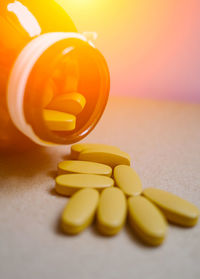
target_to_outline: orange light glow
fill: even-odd
[[[199,90],[200,86],[199,75],[200,56],[199,51],[199,19],[200,1],[193,0],[189,1],[175,0],[96,0],[55,0],[62,5],[75,22],[79,32],[88,31],[94,31],[98,33],[98,39],[95,44],[105,56],[108,62],[111,73],[111,93],[114,94],[144,97],[190,100],[200,100]]]

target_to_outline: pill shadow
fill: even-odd
[[[101,233],[98,229],[96,221],[96,217],[93,222],[87,229],[89,229],[93,236],[98,237],[96,238],[107,239],[112,238],[112,239],[116,237],[121,233],[125,233],[123,232],[125,231],[127,237],[132,241],[134,245],[136,245],[141,248],[146,249],[156,250],[160,246],[152,246],[145,243],[140,240],[138,236],[134,233],[130,227],[130,226],[127,222],[125,225],[119,233],[115,235],[105,235]],[[68,237],[73,238],[77,237],[76,233],[75,235],[68,234],[64,232],[63,231],[61,227],[61,217],[62,211],[60,211],[60,212],[57,216],[54,228],[54,233],[63,237]],[[53,189],[52,192],[54,193]],[[55,193],[57,196],[56,192]]]
[[[80,234],[68,234],[64,232],[63,231],[61,227],[61,217],[63,210],[57,214],[55,224],[53,229],[55,234],[65,237],[69,237],[74,238],[78,236]],[[98,230],[96,224],[96,219],[94,219],[92,223],[82,232],[80,233],[84,233],[84,231],[89,229],[94,236],[96,237],[103,238],[108,238],[112,236],[106,236],[101,234]],[[53,195],[59,196],[53,188],[51,191]],[[62,195],[61,197],[63,197]]]
[[[96,216],[95,219],[94,219],[92,224],[90,226],[90,230],[92,234],[96,237],[104,237],[102,238],[106,237],[104,238],[108,237],[104,235],[99,232],[97,225]]]
[[[126,226],[125,224],[122,229],[117,234],[113,235],[107,235],[102,233],[98,228],[98,226],[96,218],[95,218],[91,226],[90,225],[90,230],[92,234],[96,237],[106,239],[113,238],[117,237],[120,233],[123,233],[124,229]]]
[[[70,237],[74,235],[68,235],[64,233],[61,227],[61,222],[60,217],[62,213],[60,212],[59,216],[58,214],[57,216],[54,228],[55,235],[56,234],[60,236],[67,237],[65,236]]]
[[[56,235],[66,238],[66,237],[70,238],[74,238],[77,237],[77,234],[73,235],[74,234],[68,234],[62,230],[61,223],[61,218],[64,208],[64,207],[58,212],[57,213],[55,217],[55,222],[53,227],[53,231]],[[50,194],[59,198],[59,197],[63,199],[63,196],[58,194],[53,187],[49,191]],[[70,198],[67,198],[67,202],[68,202]]]
[[[130,240],[134,242],[134,244],[135,244],[139,247],[141,248],[152,249],[156,250],[159,246],[152,246],[145,243],[134,233],[130,226],[128,222],[127,222],[124,228],[125,228],[126,233]]]
[[[61,157],[63,158],[61,159],[66,160],[74,160],[71,158],[71,154],[68,154]]]
[[[142,242],[133,232],[130,227],[128,223],[126,223],[119,233],[115,235],[108,235],[102,234],[98,229],[98,227],[95,221],[91,226],[91,231],[94,236],[99,238],[106,239],[113,238],[117,238],[120,233],[125,233],[128,238],[132,241],[134,245],[136,245],[141,248],[152,249],[152,248],[155,249],[156,247],[148,245]]]
[[[112,238],[117,236],[119,234],[113,235],[106,235],[99,231],[97,224],[96,218],[91,225],[90,228],[91,233],[96,237],[101,238],[107,239]]]
[[[153,249],[157,248],[157,246],[153,246],[146,244],[140,240],[138,236],[134,233],[130,226],[128,222],[128,217],[125,223],[125,224],[119,233],[115,235],[106,235],[101,233],[98,229],[97,223],[95,219],[91,227],[91,231],[96,237],[107,238],[111,238],[116,237],[121,233],[125,233],[130,240],[134,242],[137,246],[141,248],[141,247],[149,249]]]
[[[55,179],[57,175],[57,171],[55,170],[51,170],[47,172],[47,175],[52,178]]]
[[[195,227],[193,226],[185,226],[174,223],[173,222],[168,220],[168,224],[170,228],[171,227],[175,229],[182,230],[182,231],[184,230],[188,231],[186,230],[191,230]]]
[[[51,188],[47,190],[49,194],[58,198],[63,199],[64,196],[57,193],[55,189],[56,188]]]
[[[62,213],[61,211],[59,216],[57,216],[57,221],[56,219],[55,225],[53,229],[55,234],[62,237],[73,238],[75,238],[80,235],[78,234],[69,234],[64,232],[61,227],[61,219],[60,217]],[[85,231],[81,232],[84,233],[84,232]]]
[[[52,169],[53,160],[52,155],[48,153],[46,148],[45,148],[38,147],[33,150],[31,150],[27,152],[20,153],[6,154],[4,153],[0,154],[0,178],[17,177],[32,177],[36,174],[40,172],[42,173],[47,172],[51,167]]]
[[[75,235],[71,234],[68,234],[63,231],[61,227],[61,217],[63,210],[59,212],[55,218],[56,218],[55,224],[53,230],[56,235],[63,237],[73,238],[77,237],[76,233]]]

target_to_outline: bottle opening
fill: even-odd
[[[25,92],[24,103],[24,109],[26,121],[31,125],[35,133],[40,138],[44,141],[62,144],[67,144],[77,142],[87,135],[95,126],[99,120],[106,106],[109,90],[109,76],[106,63],[102,55],[94,48],[86,42],[78,39],[67,39],[56,43],[43,53],[34,66],[28,80]],[[85,105],[82,111],[76,117],[76,124],[75,128],[69,131],[53,131],[49,129],[43,115],[45,95],[50,93],[53,91],[54,98],[67,94],[76,93],[80,94],[85,100]],[[49,109],[49,103],[45,107]]]
[[[8,106],[12,120],[19,130],[34,141],[42,145],[55,144],[70,144],[79,141],[89,133],[95,126],[99,120],[105,108],[109,94],[110,84],[109,71],[105,60],[101,53],[89,43],[84,37],[77,33],[48,33],[40,36],[32,41],[19,56],[13,68],[10,79],[8,89]],[[49,108],[52,98],[58,97],[70,93],[77,93],[81,95],[86,102],[82,110],[76,116],[76,125],[73,130],[57,131],[50,129],[44,117],[44,109]]]

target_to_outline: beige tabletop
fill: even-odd
[[[158,279],[162,278],[179,279],[193,279],[200,278],[200,225],[190,229],[182,228],[170,225],[167,238],[164,244],[157,248],[149,248],[140,243],[127,225],[117,237],[102,237],[96,231],[94,225],[78,236],[70,237],[62,234],[59,229],[59,221],[60,215],[67,201],[65,197],[57,196],[53,191],[56,166],[69,152],[69,147],[61,147],[57,148],[40,149],[19,155],[1,155],[0,160],[0,279],[43,279],[68,278],[99,279],[146,278]],[[109,102],[105,114],[96,128],[85,141],[90,142],[104,143],[118,146],[131,155],[132,165],[140,175],[144,188],[151,186],[168,190],[200,206],[200,105],[141,100],[128,98],[112,97]]]

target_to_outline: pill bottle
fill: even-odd
[[[0,5],[0,151],[9,149],[18,149],[18,150],[36,145],[47,146],[65,144],[69,144],[77,142],[86,136],[95,126],[101,117],[106,105],[108,98],[110,86],[110,80],[109,71],[105,60],[102,54],[98,51],[90,40],[83,34],[79,34],[74,24],[64,9],[58,3],[53,0],[1,0]],[[53,131],[49,130],[43,116],[44,102],[48,102],[48,95],[54,94],[57,95],[74,91],[81,93],[86,98],[86,105],[82,112],[77,116],[76,127],[73,131]]]

